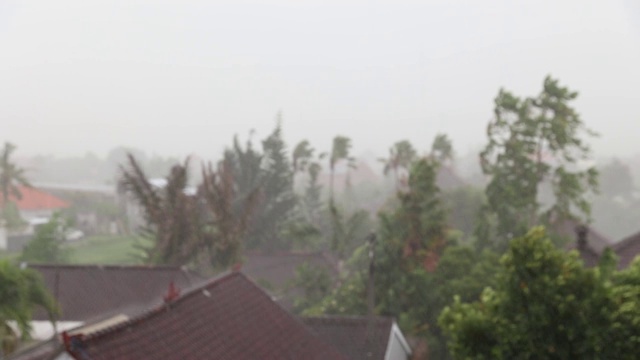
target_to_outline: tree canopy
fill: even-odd
[[[513,239],[501,261],[501,269],[497,275],[495,287],[485,289],[479,301],[467,303],[457,296],[454,304],[444,310],[439,321],[450,340],[449,348],[456,358],[480,359],[539,359],[604,358],[631,359],[637,356],[634,350],[640,346],[640,340],[637,336],[637,323],[640,313],[640,262],[636,262],[630,269],[617,273],[613,272],[610,265],[604,264],[598,269],[585,269],[576,252],[565,253],[555,248],[542,227],[535,227],[524,236]]]

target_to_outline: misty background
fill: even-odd
[[[201,160],[217,160],[236,133],[245,140],[254,129],[256,141],[269,135],[278,113],[282,113],[284,137],[290,146],[305,138],[321,151],[327,151],[335,134],[348,135],[353,141],[353,153],[366,160],[379,174],[378,156],[385,156],[391,143],[408,138],[420,151],[426,151],[436,133],[447,133],[456,147],[456,169],[469,183],[476,181],[478,151],[486,142],[485,128],[492,115],[493,99],[501,86],[523,96],[537,94],[544,76],[550,74],[580,93],[575,105],[587,125],[601,135],[591,141],[596,161],[605,164],[615,156],[630,168],[636,182],[640,179],[640,147],[635,130],[640,120],[640,2],[629,0],[597,1],[483,1],[270,1],[268,5],[260,1],[197,2],[125,1],[0,1],[0,140],[18,144],[17,159],[25,165],[34,181],[109,184],[124,153],[122,147],[135,148],[157,167],[150,175],[159,176],[171,162],[192,155]],[[638,229],[619,229],[612,218],[607,233],[615,238]]]

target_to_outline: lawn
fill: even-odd
[[[136,244],[148,244],[148,240],[146,241],[134,236],[92,236],[85,239],[66,246],[70,251],[70,262],[76,264],[134,264],[141,263],[135,254],[140,253],[140,250],[136,248]]]

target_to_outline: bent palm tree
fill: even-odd
[[[19,167],[11,161],[11,156],[17,147],[9,142],[6,142],[0,156],[0,189],[2,196],[3,207],[2,216],[4,219],[4,208],[9,202],[11,196],[21,200],[22,195],[19,189],[20,185],[28,187],[32,187],[25,175],[25,170]]]

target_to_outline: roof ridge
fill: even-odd
[[[640,238],[640,232],[637,232],[630,235],[615,243],[611,246],[613,250],[620,250],[626,248],[631,243],[639,238]]]

